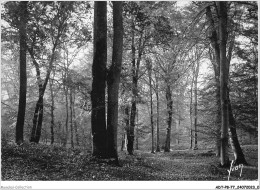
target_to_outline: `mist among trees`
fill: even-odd
[[[99,1],[94,2],[78,1],[12,1],[2,3],[1,38],[1,112],[2,180],[166,180],[228,180],[227,168],[244,165],[242,178],[237,171],[231,174],[232,180],[257,180],[258,120],[258,7],[257,1],[208,1],[192,1],[184,3],[180,1],[117,1],[113,2]],[[9,174],[16,170],[16,174]]]

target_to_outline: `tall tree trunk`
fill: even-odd
[[[235,165],[243,164],[247,165],[247,163],[245,159],[245,157],[239,143],[238,138],[236,131],[236,124],[235,120],[233,116],[232,109],[229,96],[228,94],[228,102],[229,120],[229,135],[231,147],[233,151],[235,159],[234,164]]]
[[[190,149],[192,149],[193,141],[193,126],[192,128],[193,124],[193,108],[192,110],[193,106],[193,87],[194,79],[194,75],[193,73],[192,80],[190,94]]]
[[[40,67],[38,63],[35,58],[34,51],[34,46],[28,47],[27,45],[27,49],[31,57],[36,70],[36,74],[39,90],[39,96],[34,114],[33,121],[33,126],[30,141],[31,142],[39,143],[40,138],[41,134],[42,121],[43,117],[43,98],[48,81],[50,77],[51,72],[53,68],[53,63],[55,59],[56,54],[55,52],[63,32],[66,26],[65,21],[66,20],[61,20],[58,27],[57,35],[53,40],[52,42],[53,46],[51,52],[50,60],[49,61],[47,70],[46,75],[44,80],[41,79],[40,71]],[[36,36],[36,31],[35,34]]]
[[[43,117],[43,95],[42,88],[40,88],[39,93],[40,95],[38,101],[37,101],[35,110],[33,120],[33,126],[31,134],[30,142],[40,143],[39,142],[41,134],[42,121]]]
[[[233,116],[231,103],[229,95],[229,90],[227,87],[227,95],[228,105],[229,123],[229,137],[231,146],[235,159],[234,165],[243,164],[247,165],[247,163],[245,159],[245,157],[239,143],[236,130],[236,124],[234,116]],[[230,64],[232,56],[232,52],[234,45],[235,38],[235,34],[234,33],[230,43],[228,51],[227,62],[227,72],[229,78],[229,72]]]
[[[76,145],[79,146],[80,146],[79,142],[79,138],[78,129],[76,117],[75,108],[75,98],[76,94],[74,92],[73,103],[73,108],[72,106],[73,110],[73,115],[74,127],[76,139]]]
[[[22,1],[19,6],[20,10],[20,24],[19,28],[20,48],[20,82],[19,101],[18,114],[17,118],[16,127],[16,142],[18,145],[22,144],[24,140],[23,135],[24,127],[24,123],[26,107],[26,96],[27,84],[26,63],[26,53],[27,49],[26,44],[26,35],[27,15],[27,1]]]
[[[126,136],[127,134],[126,139],[128,141],[128,139],[130,139],[129,135],[130,137],[130,113],[129,115],[130,110],[130,106],[127,104],[126,106],[125,104],[124,111],[124,119],[126,131]],[[128,142],[127,142],[127,146],[128,146]]]
[[[177,144],[181,143],[180,142],[180,137],[178,132],[177,140]],[[181,121],[180,117],[178,117],[178,125],[180,128]],[[180,113],[179,112],[179,114],[180,114]],[[179,128],[178,127],[178,129],[179,129]]]
[[[135,134],[136,140],[136,150],[139,150],[139,130],[138,126],[139,128],[138,124],[136,127],[136,136]],[[138,108],[136,111],[136,123],[137,125],[138,123]]]
[[[73,90],[71,86],[70,91],[70,95],[69,93],[70,97],[70,122],[71,136],[71,148],[74,148],[74,140],[73,136],[74,138],[73,133]]]
[[[50,85],[51,101],[51,127],[50,125],[51,129],[51,144],[55,143],[54,142],[54,100],[53,85],[53,79],[51,80],[49,85]]]
[[[160,123],[160,111],[159,113],[160,108],[159,105],[160,107],[159,98],[159,90],[158,77],[155,71],[156,87],[156,94],[157,110],[157,122],[156,120],[157,124],[156,123],[157,127],[156,125],[157,129],[157,133],[156,148],[156,152],[160,152],[160,125],[159,127]]]
[[[221,112],[220,93],[220,48],[219,46],[217,33],[213,17],[211,11],[210,6],[206,8],[206,12],[207,18],[208,19],[210,23],[211,33],[210,39],[211,45],[214,50],[214,54],[210,55],[211,62],[212,62],[215,75],[216,87],[216,100],[217,112],[215,121],[216,125],[216,147],[217,151],[216,156],[219,157],[220,157],[220,153],[221,141],[220,136],[221,138]]]
[[[220,162],[221,166],[226,167],[224,166],[229,166],[228,147],[228,129],[229,125],[228,110],[227,90],[228,78],[227,68],[226,49],[226,45],[227,41],[226,37],[227,29],[227,2],[217,2],[219,17],[219,30],[220,52],[220,88],[221,110],[221,145],[220,158]]]
[[[176,144],[179,144],[179,139],[180,141],[179,136],[179,132],[181,121],[180,122],[181,115],[180,117],[181,112],[180,114],[179,101],[180,101],[179,98],[180,100],[179,95],[180,97],[179,93],[179,91],[177,95],[176,112],[176,119],[175,117],[176,131],[175,130],[176,137],[175,135],[176,139]]]
[[[198,142],[197,137],[197,122],[198,116],[197,111],[198,113],[197,104],[197,83],[199,71],[199,62],[197,61],[195,73],[194,88],[194,150],[197,150],[198,149],[197,140]]]
[[[134,21],[132,21],[131,36],[131,40],[132,46],[131,44],[132,58],[132,95],[131,106],[130,121],[130,125],[129,130],[127,136],[127,150],[130,155],[133,155],[134,137],[135,118],[136,114],[136,107],[137,89],[137,84],[138,80],[136,74],[136,68],[135,49],[135,35],[134,31],[135,31]]]
[[[40,67],[34,56],[33,47],[29,48],[27,46],[27,49],[31,57],[36,70],[36,74],[39,91],[39,96],[36,106],[33,119],[33,124],[31,136],[30,141],[31,142],[39,143],[40,138],[41,134],[42,123],[43,117],[43,98],[50,76],[54,60],[55,56],[55,53],[58,42],[60,36],[58,35],[52,49],[51,57],[49,63],[46,75],[45,80],[42,80],[41,77],[40,71]]]
[[[33,118],[33,124],[30,141],[31,142],[39,143],[40,138],[41,136],[41,132],[43,116],[43,97],[49,80],[52,67],[54,61],[55,51],[57,46],[57,42],[59,38],[57,38],[55,43],[52,49],[51,59],[50,59],[45,80],[42,80],[41,77],[40,73],[40,69],[39,65],[34,56],[33,49],[31,48],[27,48],[29,53],[31,56],[33,63],[35,66],[37,79],[39,91],[39,96],[36,106]]]
[[[220,84],[218,79],[216,86],[217,84],[216,91],[216,99],[217,109],[217,113],[215,123],[216,121],[217,126],[216,135],[217,133],[216,142],[216,146],[217,150],[216,155],[218,157],[220,157],[221,141],[221,137],[220,139],[221,135],[221,110],[220,93]],[[219,77],[218,78],[219,80]]]
[[[136,109],[136,97],[134,94],[133,97],[134,95],[131,105],[130,122],[130,126],[129,133],[127,137],[128,141],[127,148],[128,153],[131,155],[133,155],[134,148],[133,150],[134,142],[134,133],[135,125]],[[134,85],[135,86],[135,84],[138,82],[134,82]],[[137,79],[134,79],[134,81],[137,81]],[[132,90],[135,91],[137,90]],[[136,87],[133,87],[135,88],[136,88]]]
[[[165,144],[164,151],[166,152],[170,152],[170,148],[171,134],[171,128],[173,108],[172,94],[170,84],[167,83],[166,92],[167,109],[168,114],[167,123],[168,126],[167,127],[166,139]]]
[[[254,80],[255,78],[254,83],[254,101],[255,113],[258,113],[258,83],[257,85],[258,81],[258,75],[257,77],[258,73],[257,69],[258,67],[258,58],[259,57],[255,56],[255,63],[256,65],[254,67]],[[254,136],[257,141],[258,135],[258,117],[256,117],[256,119],[254,123],[255,127],[255,129]],[[256,50],[257,52],[259,51],[257,50]]]
[[[108,157],[115,158],[118,162],[117,141],[118,116],[118,95],[120,79],[121,71],[122,60],[123,44],[123,28],[122,5],[122,1],[114,1],[113,4],[113,28],[114,30],[113,43],[112,64],[109,69],[107,81],[108,87],[108,98],[107,121],[107,133]]]
[[[91,122],[93,141],[93,148],[92,152],[93,156],[97,157],[102,158],[106,157],[106,142],[107,144],[106,135],[106,116],[105,99],[106,77],[107,48],[107,2],[96,1],[94,4],[94,53],[92,69],[92,78],[93,76],[92,84],[91,101],[92,105]]]
[[[127,138],[128,141],[127,148],[129,155],[133,155],[134,147],[133,149],[134,143],[134,132],[135,124],[136,110],[138,94],[138,84],[139,70],[141,59],[145,45],[145,41],[143,38],[143,33],[142,31],[139,39],[138,50],[137,61],[135,57],[136,52],[135,43],[135,22],[133,18],[132,17],[131,34],[131,41],[132,61],[132,94],[131,107],[130,122],[130,126],[129,135],[127,135],[128,139]]]
[[[65,136],[63,140],[63,146],[66,147],[69,135],[69,126],[68,128],[69,124],[68,125],[69,121],[69,107],[68,103],[69,105],[68,100],[68,88],[65,83],[63,86],[63,88],[65,96],[65,107],[66,111],[65,126]],[[67,79],[67,71],[65,71],[65,79]]]
[[[147,67],[149,80],[150,96],[150,114],[151,128],[152,140],[152,144],[151,149],[152,147],[151,153],[155,153],[154,150],[154,128],[153,113],[153,101],[152,94],[153,96],[152,91],[152,66],[150,61],[148,59],[147,61],[147,65],[146,65]]]

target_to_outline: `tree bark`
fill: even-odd
[[[170,152],[170,148],[171,134],[171,127],[172,119],[173,107],[172,94],[170,84],[167,84],[166,91],[167,110],[168,114],[167,123],[168,126],[167,127],[166,139],[165,143],[164,152]]]
[[[193,126],[192,128],[193,124],[193,108],[192,110],[193,106],[193,89],[194,77],[194,73],[192,76],[192,80],[190,94],[190,149],[192,149],[193,141]]]
[[[106,157],[106,118],[105,99],[106,77],[106,73],[107,51],[107,2],[96,1],[94,4],[94,53],[92,69],[92,75],[93,79],[92,82],[91,101],[92,105],[91,122],[93,141],[93,146],[92,155],[101,158]]]
[[[40,69],[39,65],[34,56],[33,48],[32,47],[30,48],[27,47],[29,53],[31,57],[36,70],[36,74],[39,91],[39,96],[36,106],[33,119],[33,124],[30,141],[31,142],[39,143],[40,138],[41,136],[41,132],[43,116],[43,98],[50,76],[54,60],[56,47],[57,47],[57,43],[59,39],[60,36],[57,36],[57,38],[52,49],[51,57],[49,63],[46,76],[44,82],[41,78]]]
[[[130,114],[129,116],[130,107],[129,105],[125,105],[124,112],[124,116],[125,114],[124,119],[126,131],[127,135],[126,133],[127,136],[126,137],[127,143],[127,147],[128,145],[128,141],[130,138]],[[127,149],[128,151],[128,146]]]
[[[122,2],[116,0],[113,4],[113,27],[114,31],[113,42],[112,65],[109,69],[107,81],[108,87],[108,98],[107,121],[107,132],[108,158],[115,158],[118,162],[117,141],[118,116],[118,95],[120,79],[122,62],[123,44],[123,27],[122,6]]]
[[[42,123],[43,115],[43,92],[42,88],[40,88],[39,93],[40,94],[39,97],[38,101],[37,101],[35,110],[33,120],[33,126],[31,134],[30,142],[40,143],[39,142],[41,134]]]
[[[53,86],[53,79],[51,80],[49,85],[50,85],[51,101],[51,127],[50,125],[51,129],[51,144],[55,143],[54,142],[54,105],[55,107],[54,103],[54,99]]]
[[[73,136],[74,138],[73,133],[73,123],[74,125],[73,120],[73,90],[72,88],[74,87],[71,87],[70,90],[70,95],[69,93],[70,97],[70,122],[71,136],[71,148],[74,148],[74,140]]]
[[[217,33],[213,17],[211,11],[210,6],[206,8],[206,16],[210,23],[211,33],[210,39],[211,45],[214,50],[213,58],[212,56],[210,56],[214,71],[215,75],[216,87],[216,99],[217,113],[215,121],[216,125],[216,135],[217,133],[216,140],[216,147],[217,151],[216,156],[219,157],[220,155],[220,150],[221,138],[220,140],[221,134],[221,112],[220,93],[220,52]]]
[[[239,143],[238,138],[236,131],[236,124],[232,111],[232,109],[229,96],[228,94],[228,102],[229,120],[229,135],[231,147],[233,151],[235,159],[234,164],[235,165],[243,164],[247,165],[247,163],[245,159],[245,157]]]
[[[247,163],[245,159],[245,157],[239,143],[236,130],[236,124],[235,119],[232,112],[232,108],[229,93],[229,89],[227,89],[228,110],[229,116],[229,135],[230,143],[235,159],[234,164],[236,165],[243,164],[247,165]],[[235,37],[235,33],[231,40],[228,51],[227,62],[227,73],[229,77],[229,72],[230,64],[232,56],[232,52],[234,45]]]
[[[152,147],[151,153],[155,153],[154,148],[154,128],[153,113],[153,105],[152,90],[152,66],[149,60],[147,60],[147,67],[149,80],[150,100],[150,113],[151,129],[152,140],[152,144],[151,149]]]
[[[69,112],[68,97],[68,88],[65,83],[64,85],[63,83],[63,88],[65,96],[65,107],[66,111],[65,126],[65,136],[63,140],[63,146],[66,147],[69,135],[68,128],[69,116]],[[66,81],[68,77],[66,76],[68,76],[67,73],[67,66],[65,69],[65,74],[64,78]]]
[[[51,38],[53,46],[51,50],[51,54],[47,69],[46,75],[44,80],[41,79],[40,71],[40,67],[38,63],[35,58],[35,54],[34,49],[35,42],[37,31],[35,31],[33,38],[34,38],[33,42],[31,46],[32,47],[27,47],[27,49],[31,57],[36,70],[36,74],[39,90],[39,96],[38,100],[36,104],[36,108],[34,113],[33,122],[33,126],[30,141],[31,142],[39,143],[41,132],[43,113],[43,98],[48,81],[50,77],[51,72],[53,68],[53,63],[55,59],[56,55],[55,52],[61,37],[67,25],[66,24],[66,20],[69,17],[65,16],[60,19],[57,20],[58,24],[57,29],[57,35]]]
[[[159,90],[158,77],[155,71],[156,87],[156,94],[157,110],[157,122],[156,120],[157,124],[156,123],[157,127],[156,125],[157,129],[157,133],[156,148],[156,152],[160,152],[160,125],[159,127],[160,123],[160,111],[159,113],[160,108],[159,105],[160,107],[159,96]]]
[[[215,52],[215,56],[210,55],[211,61],[212,62],[215,74],[216,88],[217,92],[216,95],[217,113],[216,122],[218,126],[221,126],[220,119],[221,121],[221,113],[220,92],[220,83],[219,78],[220,80],[220,59],[220,54],[218,41],[216,29],[212,30],[212,35],[210,39],[211,41],[212,46]],[[229,127],[230,141],[232,149],[234,153],[235,158],[239,160],[238,163],[240,162],[246,164],[245,157],[244,159],[243,153],[238,140],[237,137],[235,120],[232,112],[231,105],[229,98],[229,90],[227,95],[228,101],[229,123]],[[232,50],[234,46],[234,37],[236,36],[233,36],[230,43],[228,51],[227,60],[227,73],[229,73],[229,67],[232,55]],[[209,19],[211,23],[211,27],[214,28],[214,22],[212,18],[211,12],[209,6],[207,9],[207,14]],[[220,138],[217,138],[217,156],[220,156]],[[220,137],[221,133],[220,127],[218,127],[217,130],[217,136]]]
[[[220,52],[220,89],[221,111],[221,140],[220,161],[220,165],[224,167],[229,166],[228,149],[228,129],[229,125],[228,110],[227,90],[228,78],[227,68],[226,49],[226,45],[227,41],[226,37],[227,29],[227,3],[225,2],[216,2],[218,7],[219,19],[219,30]]]
[[[217,77],[218,79],[216,85],[216,99],[217,109],[217,113],[215,123],[216,121],[217,126],[216,135],[217,133],[216,142],[216,146],[217,150],[216,155],[218,157],[220,157],[221,141],[221,137],[220,139],[221,135],[221,110],[220,93],[220,89],[219,76]]]
[[[78,129],[76,117],[75,108],[75,96],[76,96],[74,92],[73,103],[73,108],[72,106],[73,110],[73,117],[74,125],[76,140],[76,145],[79,146],[80,146],[79,142],[79,138]]]
[[[134,143],[134,136],[136,112],[137,101],[138,95],[138,84],[139,70],[141,59],[145,45],[145,41],[143,38],[143,32],[141,32],[138,44],[138,50],[137,61],[135,57],[136,52],[135,43],[135,29],[136,31],[134,19],[132,19],[131,32],[131,41],[132,61],[132,94],[131,107],[130,122],[130,126],[129,135],[127,135],[128,139],[127,149],[129,154],[129,155],[133,155],[134,147],[133,149]]]
[[[23,136],[24,126],[25,115],[26,107],[26,98],[27,84],[26,63],[26,53],[27,49],[26,44],[26,35],[27,15],[27,1],[22,1],[19,6],[20,10],[20,24],[19,28],[20,48],[20,83],[19,100],[18,113],[16,125],[16,142],[18,145],[22,144],[24,140]]]
[[[136,133],[135,138],[136,136],[136,141],[135,146],[136,144],[136,150],[139,150],[139,130],[138,125],[136,125],[136,129],[135,127],[136,131]],[[136,111],[136,124],[139,124],[138,123],[138,108]]]
[[[135,125],[136,107],[137,89],[137,85],[138,79],[136,75],[137,70],[136,66],[135,51],[135,30],[134,21],[132,21],[131,35],[131,40],[132,46],[131,44],[132,58],[132,95],[131,106],[130,121],[130,125],[129,130],[127,136],[127,150],[129,154],[129,155],[133,155],[134,147],[133,149],[134,143],[134,129]]]
[[[197,83],[199,71],[199,62],[197,61],[195,73],[194,88],[194,150],[197,150],[198,149],[197,140],[198,142],[197,137],[197,122],[198,116],[197,111],[198,113],[197,104]]]

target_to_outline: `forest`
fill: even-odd
[[[130,180],[175,181],[184,180],[241,181],[256,181],[258,176],[258,1],[25,1],[8,1],[1,4],[1,179],[8,181],[82,181],[103,180],[107,181]]]

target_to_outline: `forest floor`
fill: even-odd
[[[124,151],[119,152],[120,167],[110,164],[106,161],[101,162],[93,158],[90,152],[83,153],[80,149],[68,149],[55,146],[51,146],[39,144],[30,144],[26,143],[20,146],[8,144],[2,146],[1,162],[2,166],[2,180],[14,180],[19,181],[26,180],[33,181],[37,180],[46,181],[66,181],[108,180],[116,181],[121,180],[125,181],[132,180],[152,180],[156,181],[165,180],[202,180],[227,181],[228,175],[227,168],[221,168],[217,167],[219,161],[213,152],[206,150],[173,150],[167,154],[163,152],[152,154],[150,152],[136,151],[132,157]],[[230,180],[258,180],[258,145],[249,145],[242,147],[249,166],[244,166],[240,177],[240,170],[231,172],[230,176]],[[229,158],[232,159],[232,154]]]

